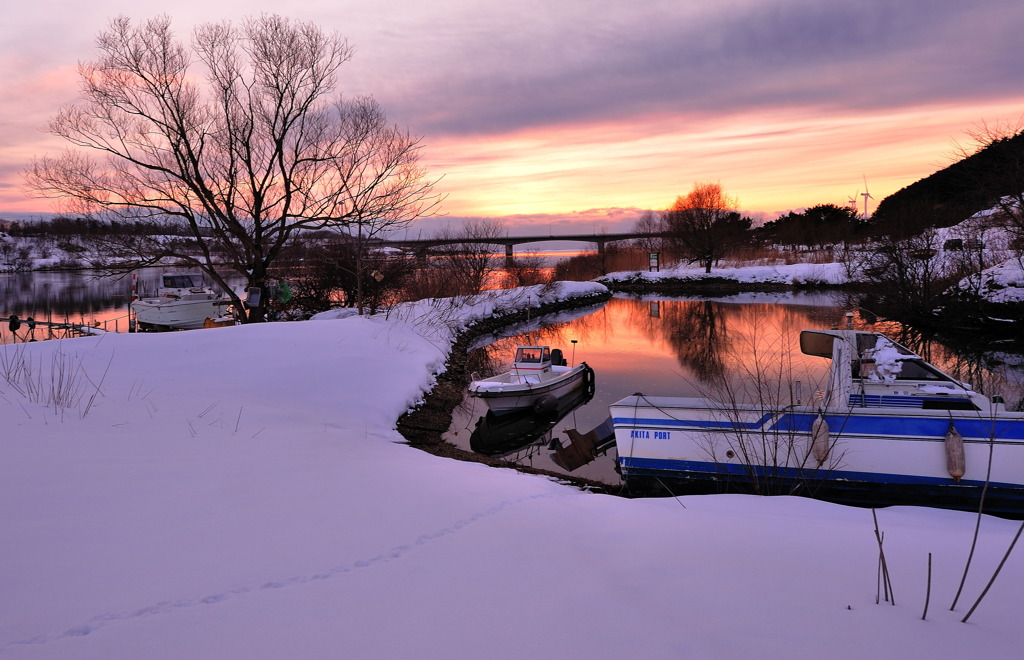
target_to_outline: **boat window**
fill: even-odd
[[[891,346],[901,355],[914,356],[915,354],[904,346],[884,336],[871,333],[858,333],[857,338],[857,351],[862,355],[874,350],[878,347],[879,340],[885,340],[882,342],[885,347]]]
[[[517,351],[515,362],[536,363],[541,363],[541,347],[520,347]]]
[[[937,370],[921,360],[903,360],[903,369],[896,375],[897,380],[934,380],[949,381],[949,378]]]
[[[163,275],[163,288],[191,288],[195,286],[190,275],[184,274],[180,275]]]
[[[910,360],[899,360],[900,367],[899,371],[893,374],[895,380],[928,380],[935,381],[956,382],[919,358]],[[872,377],[876,372],[876,366],[873,360],[854,361],[854,377],[872,380],[885,380],[879,377]]]
[[[976,411],[981,409],[978,406],[969,400],[965,399],[926,399],[922,405],[922,409],[945,410],[971,410]]]
[[[540,361],[545,362],[550,362],[551,358],[550,357],[550,350],[547,346],[543,350],[542,360]]]

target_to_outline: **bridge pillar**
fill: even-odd
[[[514,266],[514,257],[513,244],[505,244],[505,266],[510,267]]]

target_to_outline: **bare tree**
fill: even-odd
[[[953,293],[952,287],[970,272],[960,260],[939,257],[939,240],[935,229],[930,229],[911,237],[879,236],[862,260],[862,274],[871,285],[870,290],[861,301],[863,306],[894,318],[925,324],[934,318],[936,308],[941,306],[941,301]],[[954,306],[961,312],[967,309],[962,301]]]
[[[313,240],[304,241],[290,267],[284,268],[284,276],[288,279],[292,293],[291,307],[303,316],[341,306],[367,308],[373,313],[383,306],[396,301],[403,295],[406,282],[413,274],[416,266],[413,260],[395,251],[368,251],[361,257],[357,256],[356,242],[349,237],[331,236],[324,237],[322,233]],[[356,262],[367,277],[360,277]]]
[[[447,242],[440,247],[432,263],[433,267],[443,271],[446,285],[452,294],[463,295],[478,293],[484,288],[492,274],[500,268],[501,258],[494,253],[502,247],[501,241],[507,234],[507,230],[501,221],[475,218],[468,220],[457,228],[449,226],[442,230],[436,238]]]
[[[660,252],[663,248],[663,240],[661,236],[665,229],[663,216],[649,210],[642,213],[633,226],[633,232],[640,236],[631,242],[631,246],[644,252]]]
[[[505,287],[510,288],[522,287],[550,283],[552,275],[552,269],[545,267],[542,258],[538,256],[519,255],[515,257],[514,263],[505,265]]]
[[[267,14],[235,26],[227,22],[198,26],[189,46],[176,39],[166,15],[135,25],[126,17],[115,18],[97,40],[99,59],[79,66],[83,102],[60,109],[48,128],[74,147],[63,154],[37,159],[25,173],[29,188],[38,196],[58,198],[79,212],[111,215],[133,220],[159,220],[188,238],[171,242],[160,236],[108,236],[104,248],[122,258],[122,272],[169,258],[201,270],[230,295],[239,310],[242,302],[217,271],[218,266],[242,275],[250,287],[265,288],[276,260],[300,228],[398,225],[432,209],[439,202],[418,161],[420,140],[387,122],[382,109],[369,97],[344,98],[335,92],[337,69],[351,57],[352,49],[344,39],[310,24]],[[249,309],[248,321],[263,320],[263,305]]]
[[[697,183],[686,196],[679,196],[664,217],[668,243],[690,260],[698,263],[705,268],[705,272],[710,273],[713,264],[727,254],[730,248],[744,239],[751,222],[748,218],[743,218],[734,210],[737,205],[736,200],[724,193],[719,183]]]

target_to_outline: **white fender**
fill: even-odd
[[[827,459],[829,451],[830,436],[830,432],[826,421],[820,412],[818,416],[814,421],[812,425],[812,443],[811,441],[812,452],[819,466]]]
[[[949,428],[945,436],[945,446],[948,472],[956,483],[965,475],[965,456],[962,436],[958,433],[951,420]]]

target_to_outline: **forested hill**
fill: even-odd
[[[1010,195],[1019,196],[1024,190],[1024,131],[1013,136],[994,140],[977,152],[898,191],[880,202],[871,220],[872,226],[907,235],[915,234],[927,227],[945,227],[957,224],[977,212],[993,207],[1000,198]]]

